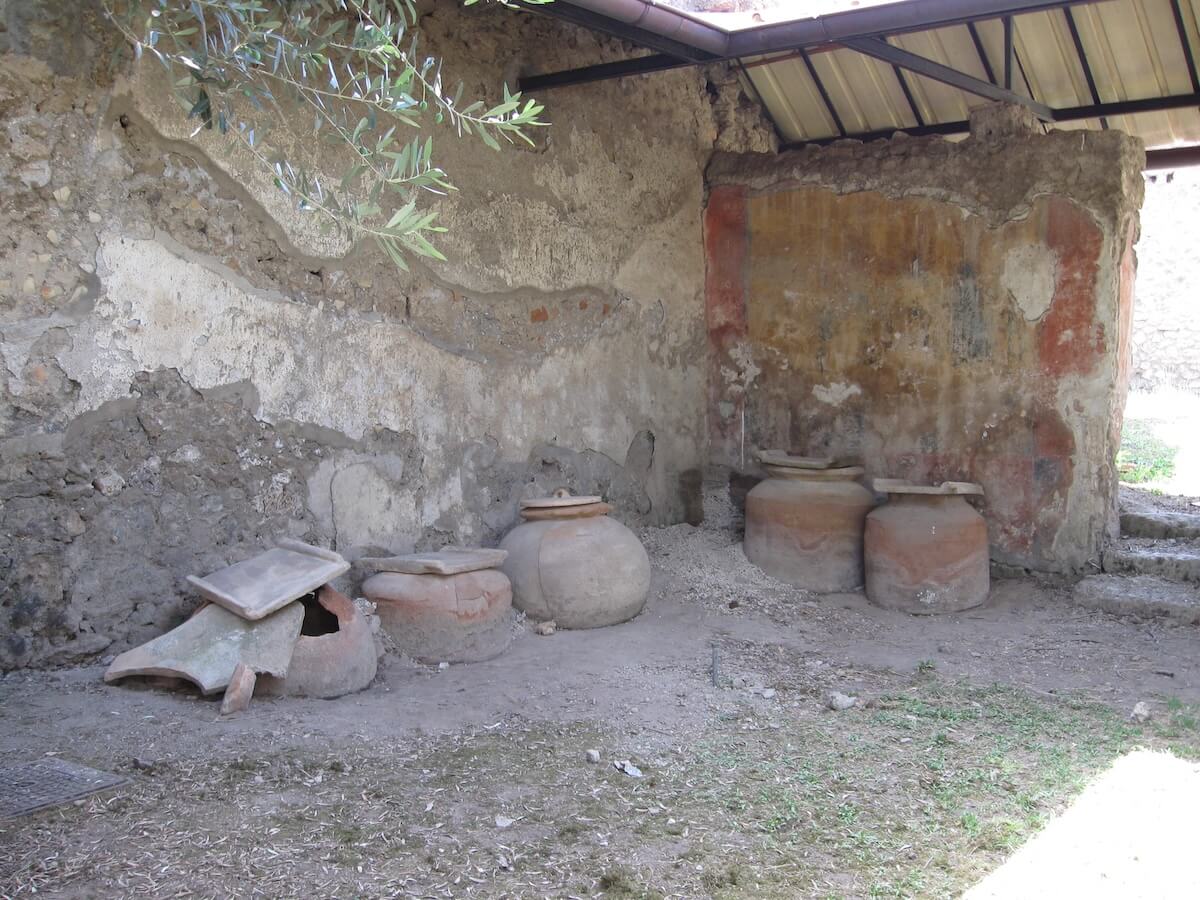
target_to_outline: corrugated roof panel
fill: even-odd
[[[1093,104],[1068,27],[1064,11],[1056,10],[1020,17],[1014,20],[1014,43],[1020,58],[1032,97],[1056,109]]]
[[[786,59],[761,66],[762,58],[747,60],[745,64],[751,79],[784,137],[792,141],[816,140],[837,136],[838,132],[802,60],[795,54]]]
[[[985,80],[986,74],[975,51],[968,31],[963,27],[931,30],[893,37],[888,41],[895,46]],[[978,98],[937,81],[913,74],[909,81],[917,86],[922,100],[923,113],[929,122],[947,122],[965,119]]]
[[[1169,0],[1128,0],[1122,3],[1106,3],[1088,7],[1087,11],[1098,28],[1098,46],[1103,54],[1103,70],[1114,99],[1121,100],[1190,92],[1191,86],[1186,67],[1183,48],[1176,29]],[[1110,122],[1112,126],[1141,136],[1149,146],[1200,140],[1199,123],[1194,112],[1183,110],[1116,117]]]
[[[1170,0],[1109,0],[1070,8],[1100,103],[1189,94],[1194,91]],[[1012,91],[1058,109],[1091,105],[1094,100],[1063,8],[1019,16],[1014,19],[1014,44],[1019,65],[1014,69]],[[810,52],[812,63],[849,135],[918,125],[892,65],[844,48]],[[782,54],[776,61],[750,68],[751,78],[784,136],[793,142],[837,136],[835,125],[802,59]],[[896,35],[887,39],[895,46],[986,81],[989,73],[966,25]],[[1193,108],[1110,117],[1108,125],[1141,136],[1150,147],[1200,142],[1200,109]],[[954,123],[967,118],[970,110],[988,100],[909,71],[904,76],[916,107],[926,124]],[[998,19],[974,23],[995,84],[1003,82],[1004,28]],[[1200,0],[1179,0],[1194,59],[1200,65]],[[1099,118],[1085,121],[1057,123],[1061,129],[1101,128]]]
[[[908,127],[912,115],[900,112],[906,104],[890,67],[850,50],[840,49],[812,55],[812,61],[848,132],[852,133],[891,128]]]

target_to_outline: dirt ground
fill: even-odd
[[[730,531],[680,526],[643,532],[656,571],[651,600],[642,616],[617,627],[541,637],[526,628],[507,653],[494,661],[439,670],[388,657],[370,689],[335,701],[256,700],[246,713],[223,720],[213,700],[146,687],[103,685],[101,666],[0,677],[0,766],[53,754],[131,777],[131,783],[103,796],[0,825],[0,896],[56,896],[702,897],[953,896],[975,883],[1053,816],[1096,774],[1135,746],[1167,749],[1189,760],[1199,755],[1200,658],[1194,627],[1121,620],[1070,605],[1065,586],[1028,579],[996,581],[986,607],[955,616],[917,618],[873,608],[860,593],[817,597],[779,583],[750,566]],[[859,698],[854,707],[835,713],[825,703],[829,689]],[[1136,701],[1148,701],[1155,716],[1143,726],[1126,718]],[[637,778],[612,766],[625,759],[643,773]]]

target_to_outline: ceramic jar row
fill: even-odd
[[[981,605],[989,591],[989,561],[987,529],[983,518],[964,498],[981,492],[978,486],[951,482],[933,488],[895,480],[876,480],[876,489],[888,495],[888,501],[877,507],[876,494],[861,484],[862,467],[834,467],[828,460],[814,460],[775,453],[761,456],[769,477],[750,490],[746,501],[745,554],[761,569],[782,581],[820,593],[855,591],[865,586],[868,598],[878,606],[914,613],[954,612]]]

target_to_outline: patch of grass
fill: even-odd
[[[1122,432],[1121,445],[1117,455],[1117,464],[1120,480],[1125,483],[1136,484],[1167,480],[1174,475],[1177,448],[1166,443],[1157,437],[1154,430],[1154,422],[1150,420],[1126,420]]]
[[[641,883],[635,872],[627,866],[612,866],[603,872],[598,880],[598,885],[601,891],[608,897],[621,898],[640,898],[640,900],[651,900],[662,896],[659,892],[646,889]]]

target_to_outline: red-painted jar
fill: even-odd
[[[872,493],[858,482],[863,473],[862,467],[832,467],[832,460],[814,460],[777,453],[763,453],[760,458],[769,476],[750,491],[746,501],[744,551],[748,559],[767,573],[790,584],[818,592],[854,591],[863,585],[863,522],[876,501]]]
[[[964,497],[983,494],[980,486],[962,482],[947,482],[940,486],[919,486],[888,478],[875,481],[876,490],[889,495],[889,500],[867,516],[864,540],[867,599],[881,607],[917,614],[956,612],[981,605],[986,601],[990,587],[988,534],[985,520]]]

